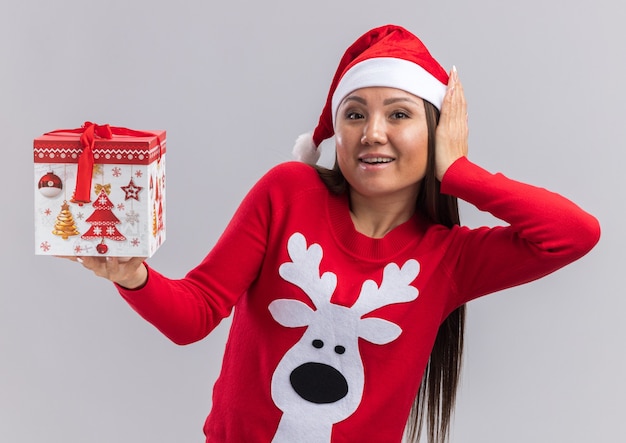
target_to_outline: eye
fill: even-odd
[[[392,119],[405,119],[409,118],[409,116],[406,112],[402,111],[395,111],[391,116]]]
[[[346,350],[345,347],[344,347],[340,345],[336,345],[334,349],[337,354],[344,354]]]
[[[354,120],[363,119],[364,117],[364,115],[355,111],[349,111],[345,113],[345,118],[349,120]]]
[[[323,341],[318,339],[316,339],[312,341],[313,348],[314,347],[318,349],[322,348],[324,345]]]

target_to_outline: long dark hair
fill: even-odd
[[[462,363],[465,314],[465,306],[461,306],[451,313],[440,326],[407,423],[406,434],[410,442],[418,443],[425,423],[429,443],[444,443],[448,439],[452,413],[455,404]],[[439,110],[429,102],[424,101],[428,133],[428,156],[426,174],[422,182],[416,203],[416,208],[433,222],[449,227],[460,224],[457,198],[440,193],[440,184],[435,175],[435,133],[439,118]],[[342,194],[348,191],[348,185],[336,162],[332,169],[316,166],[319,175],[330,191],[336,194]]]

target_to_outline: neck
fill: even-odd
[[[372,197],[365,197],[356,193],[351,190],[350,195],[350,210],[353,223],[357,232],[372,238],[382,238],[393,229],[409,220],[415,212],[416,208],[416,195],[412,195],[404,198],[390,198],[386,196],[378,198]]]

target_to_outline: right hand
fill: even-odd
[[[135,289],[141,287],[146,283],[148,276],[148,272],[144,263],[145,257],[134,257],[129,259],[125,257],[114,257],[74,256],[62,257],[80,263],[86,268],[90,270],[96,275],[107,279],[127,289]]]

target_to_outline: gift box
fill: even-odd
[[[81,128],[55,130],[34,139],[35,251],[36,255],[83,256],[151,257],[165,240],[165,171],[166,131],[141,131],[86,122]]]

